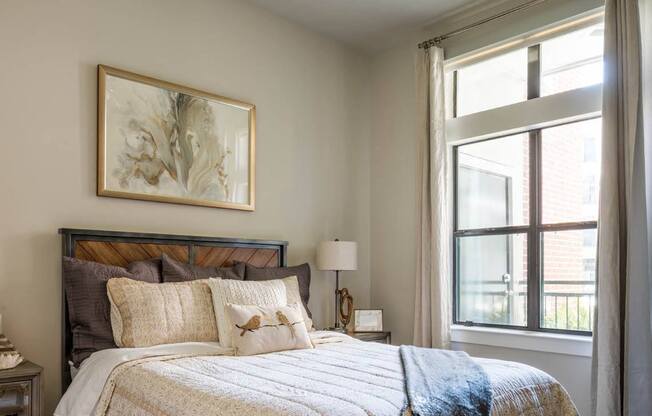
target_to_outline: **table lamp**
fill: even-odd
[[[317,251],[317,268],[320,270],[331,271],[335,271],[336,280],[335,303],[335,321],[333,329],[338,330],[343,330],[346,328],[340,328],[338,316],[339,304],[340,297],[345,289],[339,290],[339,272],[349,270],[357,270],[357,243],[350,241],[340,241],[336,239],[333,241],[324,241],[319,243]]]

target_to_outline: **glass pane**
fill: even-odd
[[[542,327],[546,328],[591,331],[594,317],[597,238],[596,228],[588,230],[580,230],[549,232],[543,233],[543,285],[541,307]]]
[[[601,119],[595,119],[542,130],[542,217],[543,223],[551,223],[585,221],[597,220],[601,146]]]
[[[529,160],[529,141],[528,134],[520,134],[461,146],[457,147],[457,220],[459,229],[467,229],[528,224]]]
[[[541,43],[541,95],[544,96],[591,85],[602,83],[603,73],[603,56],[604,24],[600,23]]]
[[[520,49],[515,51],[502,55],[462,68],[458,70],[457,99],[457,116],[461,116],[527,100],[527,49]]]
[[[456,238],[456,265],[457,277],[458,321],[465,322],[526,326],[527,318],[526,302],[527,298],[527,238],[525,234],[511,234],[509,235],[491,235]]]

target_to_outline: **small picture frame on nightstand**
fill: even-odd
[[[354,332],[383,332],[383,309],[354,309],[354,317],[353,328]]]

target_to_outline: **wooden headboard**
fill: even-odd
[[[246,262],[258,267],[287,266],[287,250],[288,242],[232,238],[193,236],[75,229],[59,229],[63,242],[63,255],[70,257],[123,267],[134,261],[143,260],[158,257],[163,253],[179,261],[202,266],[229,266],[235,261]],[[72,348],[72,330],[69,324],[66,298],[64,285],[62,285],[62,390],[64,393],[71,381],[69,364]]]

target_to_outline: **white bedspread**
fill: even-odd
[[[137,349],[106,350],[95,354],[86,361],[55,412],[55,416],[102,415],[221,415],[329,415],[399,416],[405,409],[404,377],[397,347],[358,341],[346,336],[329,332],[316,332],[311,334],[316,349],[289,351],[245,357],[232,357],[229,351],[214,343],[188,343]],[[576,411],[565,390],[550,376],[529,366],[504,361],[476,359],[489,375],[494,395],[492,415],[565,416],[576,415]]]
[[[223,347],[217,342],[189,342],[187,343],[169,344],[143,348],[119,348],[102,350],[93,354],[83,362],[69,387],[56,408],[53,416],[88,416],[94,414],[96,405],[101,395],[107,380],[114,368],[124,363],[149,357],[177,355],[232,355],[232,350]]]

